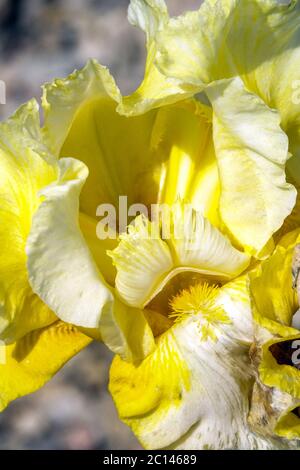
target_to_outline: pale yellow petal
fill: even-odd
[[[298,0],[283,3],[276,0],[205,0],[198,11],[187,13],[166,23],[156,38],[157,55],[155,63],[168,80],[177,80],[182,87],[192,87],[195,93],[201,91],[211,82],[226,78],[240,76],[248,90],[260,96],[265,103],[279,112],[282,126],[289,138],[290,150],[294,157],[288,164],[292,172],[299,167],[300,149],[300,89],[299,82],[300,46],[300,29],[299,24],[300,4]],[[299,183],[299,170],[295,174]]]
[[[46,187],[42,193],[44,200],[37,211],[33,219],[30,235],[27,242],[28,269],[30,282],[33,289],[46,304],[64,321],[80,326],[91,328],[98,328],[102,309],[109,308],[113,301],[113,297],[99,272],[80,231],[78,223],[79,195],[82,186],[87,176],[87,169],[82,163],[71,159],[63,159],[59,161],[60,173],[57,183]]]
[[[240,244],[250,252],[258,256],[273,235],[282,225],[286,217],[291,213],[296,201],[296,190],[292,185],[286,182],[285,167],[288,157],[288,140],[286,134],[281,130],[279,114],[265,105],[262,100],[245,89],[240,78],[218,82],[208,88],[207,92],[212,104],[214,112],[214,140],[221,181],[221,189],[220,210],[222,218],[230,231]]]
[[[154,63],[156,55],[156,37],[159,31],[163,30],[168,23],[169,17],[166,5],[164,0],[131,0],[128,12],[128,19],[131,24],[138,27],[144,31],[146,38],[147,54],[144,78],[137,90],[130,95],[123,98],[118,107],[118,112],[129,116],[141,114],[155,108],[176,102],[192,95],[187,87],[181,87],[178,80],[166,77],[160,73]]]
[[[82,163],[72,159],[59,159],[60,174],[57,181],[42,191],[43,201],[34,216],[30,233],[27,242],[28,268],[30,282],[33,289],[39,296],[56,314],[62,320],[87,329],[96,329],[107,346],[127,360],[136,360],[147,355],[153,346],[153,335],[142,312],[129,312],[115,299],[113,288],[108,285],[95,261],[82,233],[79,226],[79,194],[87,176],[87,167]],[[106,257],[103,261],[105,273],[107,261]],[[131,333],[131,329],[140,333],[135,336]],[[102,264],[98,257],[100,269]]]
[[[44,139],[48,146],[55,155],[59,156],[61,148],[71,127],[76,114],[84,104],[91,100],[95,100],[103,98],[112,100],[116,103],[120,101],[120,92],[115,83],[107,68],[101,65],[96,60],[90,60],[83,69],[76,71],[64,79],[56,79],[54,82],[44,85],[42,103],[44,111],[44,122],[43,133]],[[70,156],[74,157],[74,155],[65,155]]]
[[[129,305],[141,308],[150,302],[163,288],[171,278],[184,271],[195,272],[221,279],[229,279],[236,276],[246,269],[249,264],[249,256],[235,249],[227,238],[206,219],[200,213],[181,203],[177,203],[173,206],[165,206],[161,226],[158,222],[151,222],[143,216],[138,216],[129,228],[128,232],[120,237],[120,242],[117,248],[109,253],[117,269],[116,284],[117,290],[121,296]]]

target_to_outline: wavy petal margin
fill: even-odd
[[[43,93],[42,104],[44,112],[44,126],[42,132],[46,143],[54,155],[58,156],[78,110],[84,104],[90,100],[94,100],[101,97],[110,98],[117,103],[121,101],[121,94],[107,68],[101,65],[95,60],[89,60],[84,68],[75,72],[64,79],[57,79],[43,86]]]
[[[156,35],[168,25],[169,17],[167,7],[164,0],[131,0],[128,12],[128,19],[131,24],[138,27],[144,31],[146,37],[147,55],[144,78],[137,90],[130,95],[123,98],[118,107],[118,113],[130,116],[141,114],[160,106],[177,102],[192,95],[188,87],[180,86],[179,81],[172,78],[167,78],[159,72],[154,62],[156,55]]]
[[[157,222],[151,222],[143,216],[138,216],[130,226],[128,233],[121,235],[119,244],[115,250],[109,252],[117,269],[116,288],[122,299],[130,305],[140,308],[144,307],[160,292],[170,279],[182,272],[187,271],[201,273],[205,275],[214,276],[218,279],[231,279],[238,275],[248,267],[250,260],[249,256],[235,249],[227,238],[197,211],[188,206],[189,210],[185,210],[185,206],[181,203],[177,203],[163,214],[162,226]]]

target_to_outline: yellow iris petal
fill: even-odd
[[[81,107],[85,103],[92,99],[106,98],[108,97],[118,103],[121,98],[120,92],[108,70],[99,64],[94,60],[90,60],[83,69],[74,72],[65,79],[56,79],[54,82],[44,85],[42,103],[45,117],[44,121],[43,134],[44,139],[54,155],[58,156],[77,112]],[[66,155],[70,157],[75,155]]]
[[[57,193],[53,186],[47,194],[47,212],[52,205],[51,213],[55,219],[63,210],[61,232],[53,237],[46,236],[42,254],[34,255],[38,244],[36,240],[29,246],[31,279],[35,289],[61,318],[84,328],[97,328],[101,322],[106,331],[102,338],[115,351],[127,358],[131,357],[127,327],[123,325],[119,307],[100,308],[96,301],[95,307],[87,313],[86,302],[84,309],[78,298],[82,291],[91,292],[87,287],[75,288],[76,282],[69,282],[73,293],[72,307],[68,306],[66,280],[76,280],[72,273],[81,271],[70,267],[72,263],[64,267],[64,281],[56,274],[58,267],[52,263],[56,248],[60,250],[58,240],[63,240],[66,235],[66,225],[72,226],[72,240],[80,241],[81,250],[87,251],[82,235],[93,257],[86,266],[96,263],[92,270],[94,285],[99,287],[96,272],[100,272],[100,278],[113,286],[116,273],[105,252],[114,248],[118,242],[112,228],[113,240],[97,240],[95,235],[97,207],[102,203],[111,203],[118,210],[119,196],[128,196],[128,206],[136,202],[145,204],[148,208],[152,203],[176,201],[179,196],[187,198],[212,221],[218,225],[219,180],[212,140],[209,109],[193,100],[164,110],[153,110],[141,116],[128,118],[119,115],[116,111],[120,95],[107,71],[93,60],[84,69],[63,80],[57,80],[44,88],[45,125],[43,131],[46,140],[59,157],[76,157],[88,166],[89,172],[85,186],[75,177],[73,183],[58,184]],[[82,187],[79,198],[81,235],[78,230],[75,211],[71,222],[66,210],[75,203],[80,191],[75,192],[75,185]],[[39,213],[33,232],[34,240],[40,239],[43,230],[41,224],[43,207]],[[56,208],[55,200],[64,191],[70,206]],[[32,261],[42,257],[48,260],[46,269],[40,264],[40,276]],[[61,119],[65,125],[59,130],[55,127]],[[97,298],[101,297],[103,289],[97,289]],[[144,318],[140,313],[136,316],[143,324]],[[47,278],[47,283],[41,284],[42,275]],[[55,246],[50,247],[51,241],[56,239]],[[151,350],[151,346],[145,346],[145,352]],[[129,305],[141,307],[136,302]],[[188,178],[182,178],[187,170]],[[147,343],[151,345],[151,334]],[[108,324],[111,333],[107,335]],[[116,221],[120,222],[117,211]],[[127,338],[124,343],[123,332]]]
[[[31,332],[15,343],[8,346],[1,346],[0,381],[0,408],[1,412],[12,400],[33,392],[40,388],[71,358],[90,343],[91,339],[78,331],[75,327],[56,321],[53,325]]]
[[[56,320],[56,316],[40,300],[32,291],[28,281],[25,246],[30,229],[33,215],[39,206],[40,202],[39,191],[45,186],[51,183],[57,176],[56,162],[49,155],[40,135],[38,105],[33,99],[18,110],[14,116],[0,126],[0,196],[1,200],[0,209],[0,241],[1,247],[0,270],[0,325],[1,337],[7,341],[12,342],[34,329],[46,326]]]
[[[280,357],[278,361],[276,353],[272,354],[271,349],[275,345],[279,345],[284,342],[289,341],[297,341],[297,345],[300,338],[299,331],[296,331],[293,336],[287,336],[283,339],[277,340],[273,339],[265,343],[262,348],[262,359],[258,369],[259,370],[260,378],[264,384],[270,387],[275,387],[287,393],[296,398],[300,399],[300,372],[294,364],[288,365],[280,362]],[[296,348],[295,351],[297,353]],[[292,353],[291,358],[292,360]]]
[[[135,92],[131,95],[123,98],[118,107],[118,112],[125,115],[129,116],[141,114],[158,107],[176,102],[192,95],[186,87],[181,87],[177,80],[166,78],[157,68],[154,62],[156,55],[156,36],[159,31],[163,30],[168,23],[169,17],[166,5],[164,0],[131,0],[128,12],[128,19],[131,24],[138,27],[144,31],[146,37],[147,55],[144,78],[141,84]]]
[[[98,328],[102,310],[112,304],[113,296],[97,268],[78,226],[78,201],[81,188],[87,176],[87,169],[82,163],[71,159],[63,159],[59,161],[60,173],[56,183],[44,188],[43,193],[44,198],[33,219],[30,235],[27,241],[28,269],[30,281],[34,290],[52,309],[64,321],[89,328]],[[76,252],[76,256],[71,254]]]
[[[292,327],[292,318],[298,307],[298,302],[296,293],[293,288],[292,269],[292,260],[295,246],[299,240],[299,229],[283,238],[276,248],[273,254],[258,267],[259,268],[250,274],[250,286],[253,299],[254,317],[255,321],[263,327],[275,334],[283,336],[287,336],[297,334],[297,330]]]
[[[281,238],[273,254],[255,270],[249,274],[250,278],[250,289],[252,297],[254,319],[256,324],[255,331],[255,347],[253,351],[254,363],[258,370],[258,378],[255,386],[250,419],[255,425],[263,429],[289,439],[299,438],[299,417],[296,410],[300,405],[300,372],[298,368],[298,362],[300,340],[299,331],[294,322],[294,318],[299,306],[296,290],[293,287],[293,274],[292,269],[295,247],[300,241],[299,228]]]
[[[179,104],[161,108],[158,113],[152,136],[152,144],[157,154],[169,158],[163,158],[162,162],[158,203],[174,204],[179,198],[189,202],[216,226],[220,225],[219,212],[220,182],[212,136],[211,109],[193,100],[187,100]]]
[[[270,107],[278,110],[283,128],[289,138],[291,153],[295,156],[287,163],[299,184],[300,132],[300,95],[299,91],[300,35],[299,19],[300,9],[300,1],[294,0],[285,4],[276,0],[205,0],[198,11],[187,13],[164,24],[156,38],[156,46],[157,50],[155,63],[166,78],[176,80],[180,87],[192,87],[195,93],[202,91],[207,85],[214,81],[231,77],[241,77],[247,89],[259,96]]]
[[[89,176],[83,189],[80,201],[81,210],[95,219],[97,207],[103,203],[111,203],[118,211],[119,203],[119,196],[128,196],[128,205],[138,202],[148,203],[154,200],[158,185],[153,176],[153,168],[156,162],[152,162],[151,141],[152,129],[155,121],[156,113],[152,112],[142,116],[128,119],[116,113],[116,103],[107,97],[91,100],[82,106],[76,115],[60,152],[61,156],[65,157],[70,155],[83,161],[89,168]],[[143,179],[143,185],[138,183]]]
[[[60,159],[58,163],[60,171],[56,182],[43,189],[43,200],[34,216],[30,233],[27,242],[28,269],[31,286],[39,296],[56,314],[62,320],[87,329],[98,329],[102,339],[112,350],[128,360],[137,360],[147,355],[153,349],[153,335],[141,311],[130,312],[114,298],[114,292],[104,279],[80,230],[78,221],[79,211],[79,196],[81,188],[87,176],[87,168],[83,163],[72,159]],[[136,336],[132,335],[131,328],[136,332]],[[107,264],[106,253],[103,262]]]
[[[292,407],[280,418],[275,428],[275,432],[280,436],[289,439],[295,439],[295,438],[299,439],[300,435],[300,421],[298,413],[299,407],[298,405]]]

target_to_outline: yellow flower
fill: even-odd
[[[285,179],[285,166],[289,157],[287,136],[280,126],[280,114],[266,105],[261,97],[250,92],[239,78],[210,84],[206,89],[212,107],[193,96],[197,87],[163,75],[154,63],[158,48],[156,38],[167,33],[172,25],[163,0],[132,0],[129,12],[130,21],[137,24],[146,32],[148,52],[145,80],[131,97],[123,98],[109,72],[95,61],[64,79],[45,85],[43,94],[44,126],[40,130],[37,104],[32,100],[0,127],[1,184],[0,203],[2,257],[0,263],[0,338],[5,342],[6,364],[0,365],[0,404],[2,409],[14,398],[39,388],[74,354],[94,339],[101,340],[116,354],[111,370],[109,387],[121,418],[130,425],[146,448],[285,448],[295,446],[279,433],[258,433],[248,424],[249,397],[253,384],[253,373],[248,354],[254,337],[247,272],[271,255],[285,220],[295,207],[296,188]],[[98,208],[102,203],[119,209],[120,196],[127,196],[133,221],[124,233],[98,219]],[[141,204],[147,209],[158,203],[163,216],[137,215]],[[103,239],[96,236],[106,230],[109,236]],[[227,16],[220,10],[220,17],[225,25]],[[206,2],[206,8],[223,2]]]

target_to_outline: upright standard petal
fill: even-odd
[[[179,197],[187,199],[214,223],[218,225],[219,179],[212,139],[211,109],[194,100],[186,100],[180,104],[151,111],[140,116],[127,118],[118,114],[116,110],[117,100],[107,93],[94,92],[87,101],[84,93],[78,93],[82,89],[93,90],[97,81],[100,89],[107,73],[98,66],[98,75],[93,71],[97,64],[93,63],[69,78],[59,81],[59,88],[55,87],[56,81],[45,89],[45,96],[51,105],[44,132],[47,141],[57,134],[54,124],[61,119],[66,119],[64,114],[68,113],[69,128],[64,130],[64,141],[60,144],[59,157],[76,157],[89,167],[89,175],[80,195],[80,209],[89,219],[89,228],[95,219],[98,207],[102,204],[113,204],[116,211],[115,220],[120,222],[118,211],[120,204],[119,196],[127,196],[127,206],[142,203],[148,207],[153,203],[173,203]],[[69,101],[72,96],[78,97],[74,101],[77,107],[73,109]]]
[[[299,92],[300,40],[300,2],[296,0],[283,4],[277,0],[205,0],[198,11],[190,12],[168,22],[156,38],[157,53],[155,62],[160,70],[169,79],[176,79],[184,87],[193,87],[195,93],[202,91],[210,82],[231,77],[240,76],[249,90],[261,97],[268,106],[278,110],[281,118],[281,125],[288,135],[290,143],[290,151],[295,157],[287,164],[295,174],[299,184],[300,178],[299,166],[300,150],[300,96]]]
[[[297,192],[293,186],[286,182],[285,167],[288,157],[288,140],[286,134],[281,130],[279,114],[265,105],[262,100],[255,95],[246,91],[241,80],[237,78],[218,82],[208,87],[207,92],[213,107],[214,112],[213,129],[217,160],[220,173],[221,187],[220,212],[223,219],[228,228],[241,245],[245,247],[250,253],[257,255],[261,252],[274,233],[281,227],[286,217],[291,213],[296,201]]]
[[[154,62],[156,55],[156,37],[159,31],[162,31],[168,23],[169,17],[166,5],[164,0],[131,0],[128,10],[128,20],[132,25],[137,26],[144,31],[146,38],[147,54],[144,78],[143,81],[137,90],[129,96],[123,98],[118,107],[118,111],[122,114],[129,116],[140,114],[163,105],[173,103],[181,99],[191,96],[189,88],[180,86],[179,81],[172,78],[167,78],[159,72]]]
[[[156,40],[157,53],[155,62],[161,72],[167,77],[177,79],[182,86],[190,86],[195,92],[199,92],[208,84],[214,80],[227,77],[230,70],[227,63],[229,59],[226,40],[230,28],[232,15],[240,0],[205,0],[198,11],[188,12],[176,18],[172,18],[158,34]]]
[[[57,173],[56,161],[49,154],[43,143],[40,131],[38,104],[33,100],[23,106],[7,121],[0,124],[0,244],[1,248],[0,267],[0,338],[8,342],[13,342],[32,330],[46,326],[56,320],[55,314],[33,293],[28,280],[25,246],[30,229],[33,216],[41,201],[39,191],[56,179]]]
[[[77,112],[80,110],[81,106],[90,100],[94,100],[102,98],[110,98],[116,102],[119,102],[121,98],[120,92],[106,67],[100,65],[94,60],[90,60],[83,69],[76,71],[65,79],[56,79],[54,82],[44,85],[42,102],[44,113],[44,120],[43,135],[46,143],[54,155],[58,156]],[[75,155],[65,155],[69,157]]]
[[[199,10],[165,22],[156,34],[157,62],[160,70],[169,78],[176,78],[184,86],[192,87],[194,94],[205,89],[214,108],[214,137],[222,184],[221,213],[227,226],[238,242],[253,254],[265,255],[272,244],[265,246],[292,210],[295,203],[295,191],[285,180],[285,165],[299,165],[293,158],[288,162],[288,140],[280,125],[291,135],[296,135],[299,109],[292,102],[292,87],[295,80],[295,67],[292,72],[293,78],[284,81],[285,85],[277,84],[278,77],[287,76],[281,64],[291,65],[299,53],[297,44],[299,34],[296,20],[299,16],[299,10],[295,5],[285,6],[273,1],[249,0],[243,2],[236,0],[206,0]],[[227,82],[208,87],[213,81],[240,75],[245,84],[258,97],[247,92],[242,93],[242,85],[238,83],[238,79],[228,82],[226,97],[221,96]],[[286,113],[282,105],[288,102],[290,112]],[[250,217],[240,217],[246,207]],[[280,207],[274,210],[273,200],[277,200]],[[263,103],[278,110],[278,116]],[[234,191],[227,189],[234,181]],[[271,46],[272,39],[277,47]],[[232,178],[231,167],[235,171]],[[261,126],[256,124],[259,119]]]

